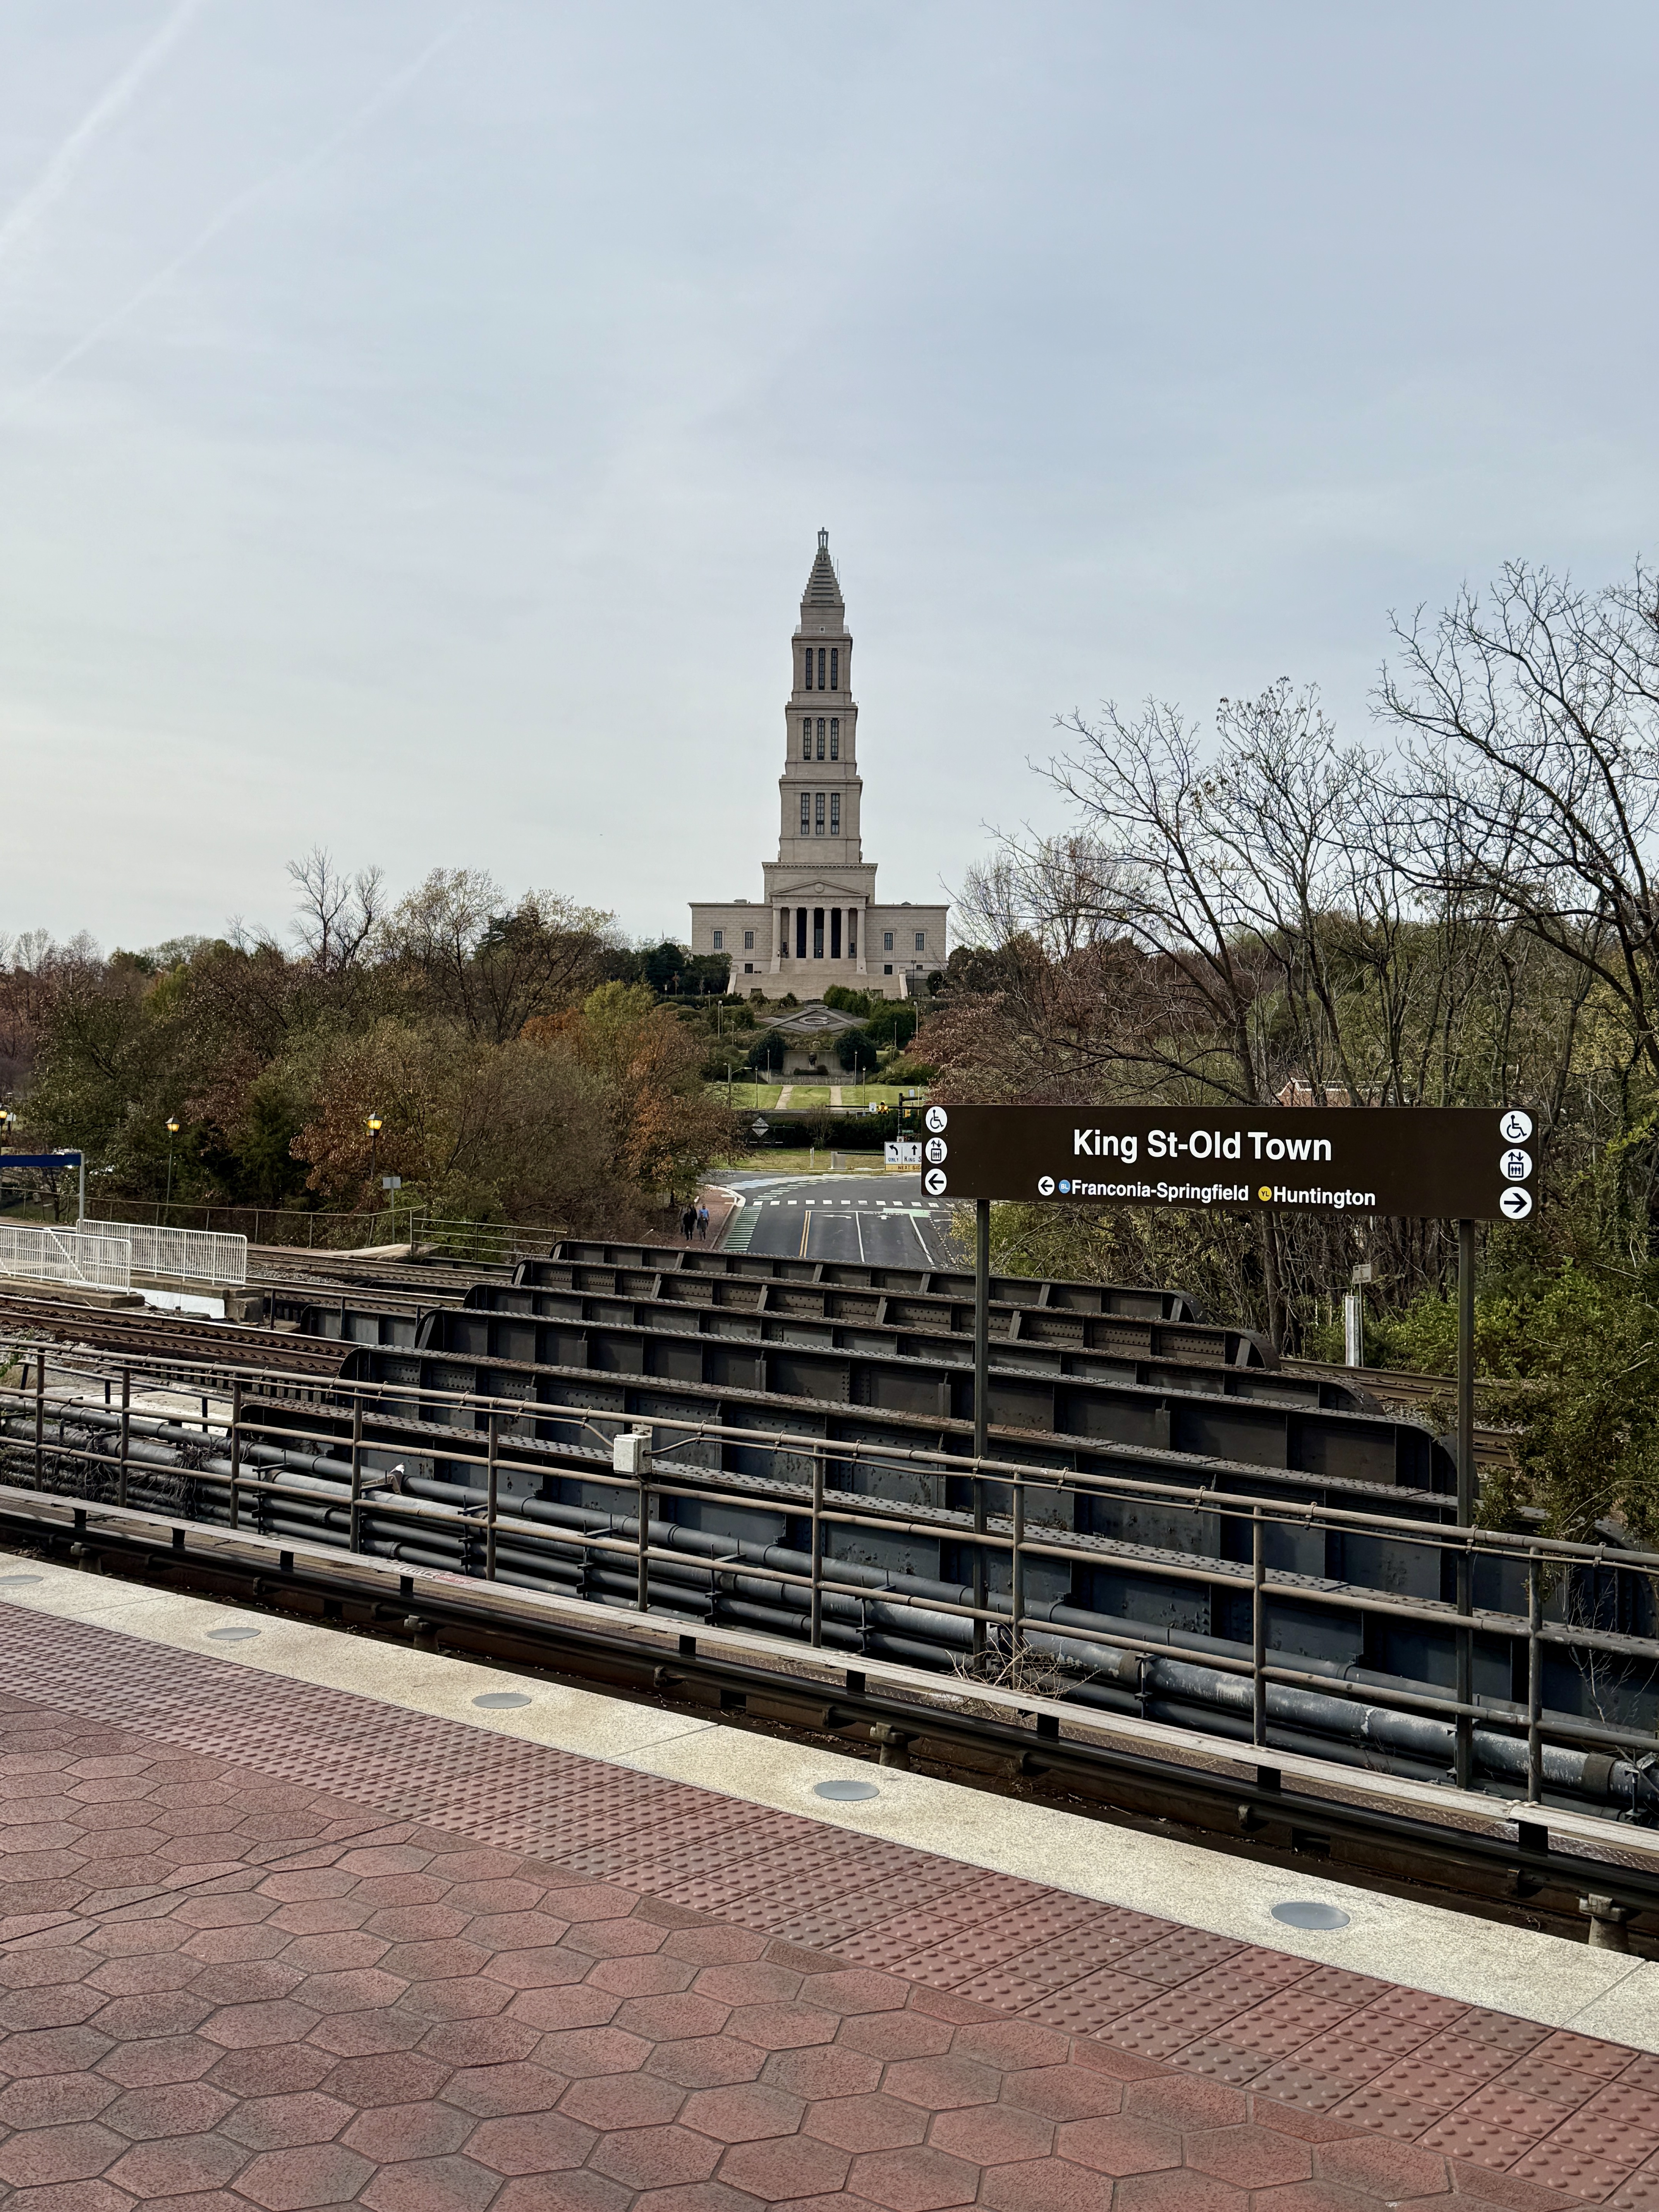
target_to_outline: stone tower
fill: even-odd
[[[851,690],[852,638],[826,531],[821,530],[793,637],[791,688],[785,710],[785,763],[778,783],[780,807],[777,859],[763,864],[765,902],[757,907],[743,899],[692,904],[692,950],[730,957],[732,991],[812,999],[836,982],[893,998],[906,996],[908,979],[944,966],[947,908],[945,905],[880,907],[876,902],[876,866],[862,856],[857,708]]]
[[[839,582],[828,549],[828,532],[822,530],[792,642],[793,686],[786,712],[786,764],[779,786],[781,808],[778,860],[780,866],[823,864],[829,854],[836,864],[861,862],[860,811],[862,787],[857,767],[857,707],[851,696],[851,641]]]

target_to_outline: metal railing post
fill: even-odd
[[[1528,1724],[1527,1744],[1528,1802],[1534,1806],[1542,1804],[1543,1756],[1541,1724],[1543,1696],[1542,1597],[1541,1561],[1536,1550],[1529,1554],[1528,1571]]]
[[[127,1507],[130,1456],[131,1376],[131,1365],[124,1364],[122,1372],[118,1481],[118,1505],[124,1510]]]
[[[498,1414],[493,1408],[488,1415],[485,1574],[489,1580],[496,1577],[496,1558],[499,1471],[498,1460]]]
[[[36,1376],[34,1419],[34,1486],[38,1492],[44,1488],[44,1424],[46,1364],[43,1351],[39,1352],[35,1362]]]
[[[823,1529],[823,1518],[824,1485],[823,1459],[821,1453],[814,1455],[812,1469],[810,1570],[810,1643],[815,1649],[822,1644]]]
[[[648,1612],[648,1563],[650,1492],[648,1478],[642,1474],[638,1483],[637,1565],[636,1608],[642,1613]]]
[[[1465,1790],[1472,1786],[1474,1770],[1474,1720],[1471,1712],[1460,1711],[1455,1721],[1455,1785]],[[1473,1704],[1473,1629],[1460,1623],[1454,1631],[1455,1640],[1455,1699],[1464,1708]],[[1456,1610],[1460,1617],[1472,1614],[1474,1549],[1472,1538],[1466,1534],[1455,1561]]]
[[[984,1671],[987,1644],[987,1611],[988,1595],[988,1582],[984,1540],[988,1527],[983,1469],[976,1468],[972,1476],[974,1536],[972,1572],[972,1601],[975,1612],[972,1625],[972,1666],[975,1675]]]
[[[362,1401],[359,1393],[354,1399],[353,1425],[350,1458],[349,1548],[355,1553],[361,1548]]]
[[[1015,1477],[1012,1495],[1011,1560],[1011,1614],[1013,1654],[1017,1661],[1023,1649],[1023,1626],[1025,1607],[1024,1544],[1025,1514],[1025,1487],[1023,1477]]]
[[[1267,1745],[1267,1682],[1266,1678],[1267,1621],[1265,1559],[1265,1524],[1260,1506],[1255,1506],[1252,1516],[1252,1667],[1253,1705],[1252,1741],[1256,1747]]]
[[[229,1522],[233,1531],[239,1528],[241,1410],[243,1386],[240,1380],[233,1385],[232,1412],[230,1427]]]

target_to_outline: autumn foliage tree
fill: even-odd
[[[668,1194],[690,1188],[732,1144],[733,1121],[704,1094],[701,1042],[649,989],[604,980],[625,953],[610,918],[543,890],[510,898],[481,871],[436,871],[403,901],[389,901],[377,870],[346,874],[321,850],[293,866],[299,909],[289,941],[246,931],[103,958],[88,941],[59,947],[41,938],[0,946],[0,1037],[14,1071],[8,1097],[43,1141],[84,1146],[97,1165],[100,1197],[159,1197],[167,1167],[169,1117],[183,1124],[173,1158],[174,1198],[350,1212],[381,1206],[380,1175],[401,1177],[400,1200],[447,1218],[507,1219],[571,1230],[640,1228]],[[383,1124],[372,1147],[369,1115]]]

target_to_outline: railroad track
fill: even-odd
[[[152,1370],[181,1366],[336,1377],[354,1347],[348,1344],[217,1322],[195,1322],[146,1310],[102,1308],[46,1297],[0,1291],[0,1334],[43,1337],[120,1356]]]
[[[1398,1406],[1426,1414],[1431,1407],[1444,1409],[1455,1404],[1456,1378],[1406,1370],[1362,1369],[1285,1357],[1280,1364],[1285,1372],[1345,1382],[1368,1393],[1383,1406]],[[1516,1431],[1511,1425],[1491,1422],[1478,1424],[1474,1433],[1477,1465],[1502,1464],[1510,1459]],[[1477,1383],[1477,1407],[1484,1395],[1491,1411],[1495,1394],[1525,1392],[1526,1384],[1483,1379]]]
[[[326,1252],[301,1248],[251,1246],[248,1254],[250,1276],[261,1281],[335,1287],[358,1284],[380,1289],[403,1289],[417,1297],[424,1292],[427,1304],[443,1302],[449,1292],[455,1292],[457,1302],[476,1282],[511,1280],[510,1267],[493,1264],[463,1264],[444,1261],[400,1260],[345,1251]]]

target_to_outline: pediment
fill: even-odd
[[[830,1008],[821,1000],[791,1010],[761,1024],[768,1030],[805,1036],[823,1036],[860,1026],[859,1018],[842,1011]]]

